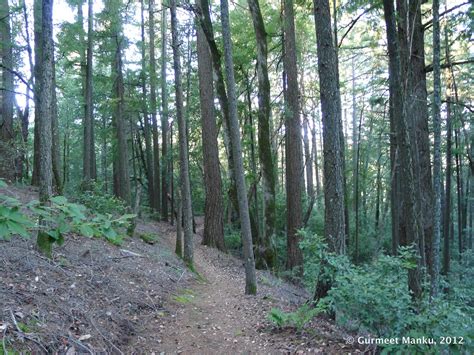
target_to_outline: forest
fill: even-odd
[[[0,354],[31,353],[330,353],[419,353],[468,354],[474,352],[474,253],[473,249],[474,185],[474,4],[468,0],[0,0]]]

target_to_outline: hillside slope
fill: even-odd
[[[244,353],[315,352],[333,353],[354,352],[344,341],[346,334],[323,318],[316,318],[304,332],[298,333],[293,329],[277,329],[266,318],[272,307],[292,310],[309,298],[305,291],[281,280],[266,272],[258,272],[259,292],[256,297],[244,295],[244,274],[241,261],[231,256],[200,245],[202,220],[198,219],[198,230],[195,241],[197,274],[188,271],[180,259],[173,254],[175,233],[174,227],[166,223],[140,221],[136,232],[157,235],[158,242],[151,246],[138,238],[128,238],[119,248],[99,239],[91,239],[72,234],[68,235],[63,246],[55,248],[52,261],[45,258],[34,249],[34,238],[27,240],[17,237],[8,242],[0,242],[0,336],[3,350],[42,353],[163,353]],[[11,187],[0,193],[12,195],[25,202],[36,196],[34,189],[20,189]]]

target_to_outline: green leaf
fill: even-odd
[[[86,224],[81,224],[78,226],[80,234],[87,237],[93,237],[95,233],[95,231],[90,225]]]
[[[52,202],[59,205],[63,205],[67,203],[68,202],[66,198],[63,196],[53,196],[55,197],[51,197],[50,200]]]

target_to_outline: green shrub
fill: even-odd
[[[462,293],[452,290],[450,294],[442,296],[434,300],[429,300],[429,295],[425,295],[420,304],[414,305],[408,291],[407,282],[407,271],[415,266],[414,253],[408,248],[400,249],[400,257],[381,256],[373,263],[363,266],[338,267],[334,280],[334,284],[325,300],[335,313],[338,323],[352,330],[368,332],[378,337],[400,338],[405,337],[420,338],[425,337],[435,339],[438,343],[436,349],[429,345],[418,344],[414,345],[404,344],[382,346],[388,351],[398,351],[414,353],[450,351],[473,351],[472,341],[474,332],[473,323],[473,306],[466,303]],[[443,337],[463,337],[465,345],[455,344],[440,344],[439,338]]]
[[[241,233],[239,229],[231,227],[232,226],[226,226],[225,229],[224,240],[225,238],[225,244],[228,250],[235,253],[241,253],[242,249]]]
[[[110,214],[90,213],[85,206],[69,202],[65,197],[61,196],[52,197],[49,204],[41,204],[35,200],[25,205],[13,198],[0,195],[0,239],[7,239],[14,235],[19,235],[23,237],[29,237],[34,229],[43,235],[48,236],[51,240],[60,245],[64,242],[64,235],[68,233],[76,233],[88,237],[102,237],[114,244],[119,245],[123,238],[119,231],[126,228],[130,225],[130,221],[136,215],[127,214],[116,217]],[[44,223],[38,224],[40,218]],[[23,206],[24,210],[19,207]]]
[[[315,307],[309,304],[305,304],[300,307],[294,312],[285,312],[277,308],[272,308],[268,316],[269,320],[277,326],[280,327],[293,327],[299,330],[303,329],[305,325],[309,323],[315,316],[323,312],[324,308],[323,303],[322,303]]]
[[[125,214],[127,210],[126,206],[123,201],[112,195],[105,192],[102,185],[98,183],[92,183],[89,189],[84,191],[80,192],[77,198],[77,202],[85,206],[89,209],[95,212],[102,214],[106,214],[121,215]]]

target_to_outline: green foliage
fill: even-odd
[[[157,236],[151,233],[143,233],[139,235],[139,238],[145,242],[146,243],[152,245],[156,243],[157,241]]]
[[[438,340],[442,337],[464,337],[464,345],[456,344],[442,344],[438,341],[437,353],[442,349],[447,351],[456,350],[467,351],[472,350],[472,338],[474,333],[473,320],[473,314],[474,308],[464,298],[462,293],[455,292],[430,301],[427,294],[423,298],[421,304],[414,305],[407,289],[407,270],[416,266],[416,260],[414,254],[410,248],[402,248],[398,257],[381,256],[372,263],[364,266],[341,267],[336,264],[337,270],[334,280],[334,285],[325,300],[336,314],[337,321],[342,325],[356,331],[366,331],[380,337],[406,337],[419,338],[426,337]],[[433,351],[428,345],[418,344],[414,345],[404,344],[386,346],[388,351],[426,352]]]
[[[9,239],[13,234],[28,238],[34,229],[39,233],[38,246],[47,255],[51,255],[51,247],[53,243],[63,245],[64,237],[67,233],[76,233],[88,237],[102,237],[116,245],[121,245],[123,238],[119,231],[128,227],[135,214],[126,214],[116,217],[110,214],[90,213],[85,206],[70,202],[63,196],[53,196],[47,204],[42,204],[37,200],[32,201],[21,208],[21,202],[11,197],[0,195],[0,239]]]
[[[269,320],[277,326],[281,328],[282,327],[293,327],[299,330],[303,329],[305,325],[309,323],[314,317],[323,312],[326,308],[322,304],[315,307],[309,304],[304,304],[293,312],[285,312],[277,308],[272,308],[268,316]]]
[[[225,231],[224,237],[225,241],[225,244],[229,251],[240,253],[242,249],[242,245],[241,236],[240,230],[231,226],[226,226]]]
[[[97,183],[91,183],[89,189],[81,192],[78,197],[78,202],[82,204],[91,210],[97,213],[103,214],[107,214],[122,215],[126,213],[126,208],[125,204],[121,200],[114,196],[105,192],[103,186]]]

